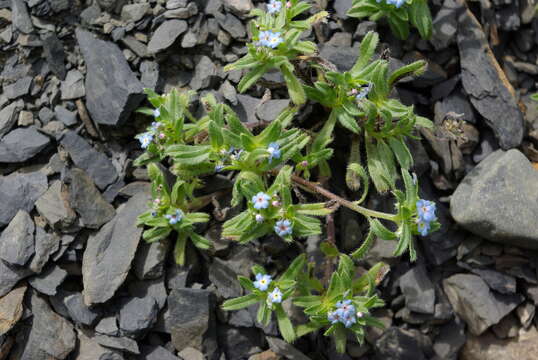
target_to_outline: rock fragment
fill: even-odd
[[[34,245],[34,236],[35,226],[33,221],[29,214],[24,210],[20,210],[5,229],[2,232],[0,236],[0,258],[13,265],[24,266],[35,252]]]
[[[0,226],[6,226],[20,209],[28,212],[33,209],[35,201],[48,189],[47,176],[40,172],[32,172],[23,174],[13,173],[7,176],[0,176],[0,204],[3,204],[0,208]]]
[[[148,45],[148,51],[151,53],[157,53],[166,49],[171,46],[178,37],[186,31],[188,26],[186,21],[175,19],[164,21],[157,29],[156,29],[152,36]]]
[[[34,127],[28,128],[18,128],[10,132],[0,140],[0,163],[17,163],[26,161],[32,158],[49,145],[50,141],[49,137],[45,136]]]

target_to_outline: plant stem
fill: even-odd
[[[341,205],[346,207],[368,217],[374,217],[388,220],[393,221],[397,221],[397,214],[392,214],[386,213],[373,210],[363,207],[353,202],[347,200],[329,191],[320,186],[315,183],[308,181],[296,175],[291,175],[291,179],[296,183],[308,189],[325,197],[335,201]]]

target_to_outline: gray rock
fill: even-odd
[[[159,83],[159,63],[152,61],[143,61],[140,66],[141,78],[141,82],[143,83],[144,87],[149,88],[155,90]]]
[[[83,297],[81,293],[77,293],[64,297],[63,302],[66,308],[70,318],[76,323],[88,326],[92,326],[100,316],[100,312],[88,307],[84,304]]]
[[[455,42],[458,25],[458,18],[464,9],[461,4],[454,0],[444,0],[443,4],[433,20],[433,29],[431,41],[436,50],[441,50],[446,48]]]
[[[236,17],[229,13],[224,16],[222,15],[217,18],[219,25],[235,39],[242,39],[247,35],[245,27],[241,21]]]
[[[19,211],[9,224],[0,235],[0,258],[13,265],[17,265],[24,266],[35,252],[34,245],[34,237],[35,225],[28,213],[23,210],[19,210]]]
[[[100,124],[116,126],[120,125],[128,119],[131,113],[145,97],[142,84],[137,78],[129,66],[121,50],[116,44],[95,38],[92,34],[80,29],[76,29],[76,36],[85,61],[87,70],[85,83],[86,93],[86,105],[93,120]]]
[[[256,113],[259,119],[265,121],[271,121],[277,118],[277,117],[285,108],[289,106],[291,100],[287,99],[280,99],[276,100],[270,100],[264,103],[256,109]]]
[[[352,4],[352,0],[335,0],[333,6],[334,10],[335,10],[338,17],[342,19],[347,19],[347,13],[350,8],[351,8]]]
[[[161,346],[157,346],[153,347],[148,347],[143,349],[142,352],[144,356],[144,360],[178,360],[185,359],[182,357],[181,359],[177,357],[172,353],[165,348]]]
[[[53,120],[54,118],[54,113],[48,107],[45,107],[41,108],[38,114],[39,119],[43,124],[47,124]]]
[[[17,98],[28,94],[33,80],[32,76],[26,76],[9,85],[4,85],[3,89],[5,97],[9,100]]]
[[[43,52],[45,56],[47,62],[51,70],[60,80],[64,80],[66,76],[65,58],[65,54],[62,43],[54,33],[47,33],[46,35],[42,35],[41,38],[43,46]]]
[[[68,194],[62,188],[62,181],[56,180],[51,184],[49,188],[35,203],[36,208],[42,217],[46,219],[50,226],[56,229],[66,228],[73,224],[76,219],[76,215],[69,205],[67,201]]]
[[[79,215],[83,226],[94,229],[97,229],[114,217],[115,213],[114,207],[105,200],[94,184],[91,178],[82,169],[73,168],[70,173],[69,198],[69,204]]]
[[[499,292],[505,294],[516,293],[516,280],[514,277],[489,269],[471,269],[471,273],[472,272],[480,276],[488,285],[491,289]]]
[[[35,201],[48,189],[47,176],[40,172],[33,172],[23,174],[13,173],[8,176],[0,177],[0,204],[3,204],[0,208],[0,226],[6,226],[20,209],[29,212],[33,209]]]
[[[166,257],[170,242],[165,239],[158,242],[148,243],[144,242],[140,245],[135,258],[134,267],[134,273],[140,280],[149,279],[155,279],[161,277],[163,273],[164,262]]]
[[[501,319],[517,307],[522,302],[522,298],[518,295],[504,295],[495,293],[490,291],[488,286],[479,276],[468,274],[457,274],[448,278],[443,281],[444,290],[454,310],[467,324],[472,334],[476,335],[480,335],[491,326],[498,323]]]
[[[255,98],[249,95],[237,94],[238,105],[232,106],[232,110],[237,114],[242,122],[254,122],[258,121],[256,114],[256,109],[260,102],[260,99]]]
[[[146,13],[150,8],[150,3],[138,3],[136,4],[129,4],[122,7],[121,13],[121,17],[123,21],[128,22],[136,22],[142,19]]]
[[[513,339],[499,339],[492,332],[487,332],[480,336],[469,336],[467,341],[461,352],[461,359],[468,360],[523,360],[532,359],[533,355],[529,354],[536,354],[538,350],[538,333],[535,327],[531,327],[528,331],[521,330],[517,338]]]
[[[130,269],[142,232],[142,228],[136,226],[137,217],[145,210],[149,197],[145,194],[137,194],[125,204],[119,208],[115,217],[108,223],[102,227],[98,233],[90,237],[83,255],[82,272],[84,287],[84,300],[87,305],[102,303],[110,299],[125,279]]]
[[[514,149],[506,152],[499,150],[488,156],[465,177],[451,197],[451,213],[455,221],[465,228],[481,237],[497,242],[519,246],[532,249],[538,249],[538,224],[535,217],[538,212],[538,173],[531,165],[522,153]]]
[[[218,331],[219,340],[223,341],[220,349],[222,349],[227,359],[238,359],[247,358],[251,355],[262,352],[262,347],[266,346],[262,336],[261,332],[254,329],[236,328],[225,326],[219,326]]]
[[[503,339],[509,338],[513,338],[517,336],[519,331],[519,322],[513,314],[509,314],[503,318],[500,322],[492,326],[492,330],[498,338]]]
[[[115,316],[111,316],[103,318],[99,321],[95,327],[95,331],[102,334],[107,335],[116,336],[118,333],[119,329],[117,324],[117,320]]]
[[[164,282],[164,277],[157,279],[153,279],[141,281],[133,281],[129,282],[128,290],[130,295],[134,297],[141,298],[153,298],[158,306],[159,310],[165,307],[167,299],[167,291]]]
[[[59,248],[61,238],[55,234],[51,234],[47,233],[44,229],[39,226],[36,226],[35,237],[35,255],[31,260],[29,264],[29,268],[35,273],[40,273],[52,254],[54,254]]]
[[[250,0],[223,0],[223,3],[226,9],[230,11],[239,16],[243,16],[248,14],[254,7],[252,1]]]
[[[375,344],[377,359],[390,360],[425,360],[427,359],[420,345],[413,332],[395,327],[389,327],[376,342]]]
[[[460,54],[462,74],[462,82],[466,92],[470,97],[471,102],[494,132],[502,149],[508,149],[520,145],[523,137],[523,117],[516,100],[515,92],[498,63],[490,48],[486,37],[479,23],[470,10],[462,12],[459,18],[458,46]]]
[[[124,350],[133,354],[139,354],[140,352],[136,341],[127,337],[117,337],[102,335],[98,335],[93,338],[99,343],[99,344],[106,347],[120,350]]]
[[[33,32],[33,26],[27,7],[25,0],[12,0],[11,2],[12,16],[12,20],[14,28],[22,32],[27,34]]]
[[[62,317],[56,314],[42,297],[33,291],[31,298],[31,306],[33,317],[30,333],[22,354],[19,360],[29,360],[44,359],[57,360],[64,359],[74,350],[76,342],[76,336],[72,324]]]
[[[405,297],[407,308],[412,311],[425,314],[434,314],[435,298],[435,289],[423,265],[419,265],[414,267],[402,276],[399,278],[399,285]]]
[[[40,274],[36,276],[29,279],[28,281],[31,286],[38,291],[43,294],[52,296],[57,294],[57,289],[63,282],[67,276],[67,273],[68,272],[56,265],[52,265],[47,269]]]
[[[120,311],[119,324],[120,329],[124,331],[126,334],[135,335],[139,334],[150,328],[156,321],[159,308],[154,298],[150,297],[146,297],[144,298],[133,298],[123,305]]]
[[[227,265],[225,261],[215,257],[213,263],[210,265],[208,275],[210,281],[216,286],[217,290],[217,294],[221,297],[226,299],[234,297],[238,297],[242,295],[242,288],[237,279],[237,274]]]
[[[271,350],[275,353],[279,355],[288,359],[299,360],[309,360],[311,359],[293,346],[293,345],[286,342],[279,338],[267,336],[267,341]]]
[[[117,171],[108,157],[94,148],[85,140],[73,131],[68,131],[61,140],[62,146],[66,149],[75,165],[84,170],[92,178],[99,189],[104,190],[107,186],[115,181],[118,177]]]
[[[20,103],[14,102],[7,106],[6,106],[0,110],[0,139],[4,135],[11,130],[17,119],[17,113],[20,108]]]
[[[342,47],[336,46],[326,45],[321,48],[320,56],[334,64],[338,70],[342,71],[346,71],[350,70],[355,63],[358,56],[359,51],[357,46],[353,47]]]
[[[84,77],[80,71],[73,69],[68,72],[66,78],[61,84],[61,100],[70,100],[80,98],[86,95],[85,94]]]
[[[156,29],[151,38],[148,44],[148,51],[151,53],[157,53],[166,49],[171,46],[178,37],[186,31],[188,26],[186,21],[182,20],[173,19],[164,22]]]
[[[200,57],[200,58],[196,65],[194,77],[191,80],[189,86],[194,90],[198,90],[206,88],[210,86],[214,81],[218,73],[218,70],[216,66],[209,57],[204,55]]]
[[[177,351],[180,351],[187,347],[191,347],[203,351],[204,343],[209,333],[209,329],[214,327],[213,304],[212,293],[207,290],[185,288],[172,290],[168,298],[168,305],[170,312],[171,334],[172,344]]]
[[[37,154],[49,145],[50,139],[32,127],[30,128],[18,128],[10,132],[0,140],[0,163],[15,163],[27,161]]]
[[[25,285],[21,285],[8,293],[7,295],[0,297],[0,337],[7,333],[20,319],[23,313],[23,302],[24,296],[26,292],[27,287]]]
[[[457,360],[459,351],[464,344],[466,340],[465,327],[462,321],[457,316],[454,320],[444,325],[440,328],[439,335],[435,339],[433,346],[434,353],[441,359],[452,360]]]
[[[186,7],[169,10],[164,13],[164,17],[168,19],[187,19],[197,14],[198,12],[198,8],[195,2],[189,2],[189,3]]]
[[[71,1],[69,0],[49,0],[49,3],[52,10],[56,13],[66,10],[71,6]]]
[[[75,352],[75,360],[93,360],[97,359],[102,360],[124,360],[124,357],[122,356],[120,351],[109,349],[99,344],[96,340],[94,335],[92,335],[90,331],[83,329],[77,329],[78,334],[78,346]]]
[[[72,126],[76,124],[77,124],[77,115],[76,111],[70,111],[61,106],[57,105],[54,110],[55,115],[57,119],[67,126]]]
[[[28,269],[15,266],[9,264],[0,259],[0,298],[10,292],[19,281],[32,274],[32,272]]]
[[[462,114],[462,117],[459,119],[475,124],[476,122],[476,118],[471,103],[468,101],[466,96],[460,91],[456,91],[451,94],[435,104],[435,124],[441,124],[444,119],[449,112],[453,112],[457,114]]]

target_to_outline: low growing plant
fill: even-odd
[[[304,254],[297,257],[282,275],[272,274],[260,266],[254,266],[252,279],[239,276],[239,282],[249,294],[225,302],[222,306],[224,310],[234,310],[258,304],[258,322],[268,324],[274,312],[282,336],[289,342],[310,332],[324,329],[324,335],[333,337],[338,351],[345,352],[348,330],[362,343],[366,326],[383,326],[371,313],[372,309],[384,305],[374,290],[388,269],[382,262],[361,275],[355,261],[364,257],[375,238],[397,242],[395,257],[407,252],[413,262],[416,258],[413,235],[428,235],[439,227],[433,202],[419,199],[417,179],[410,172],[413,160],[405,142],[418,126],[432,127],[430,120],[415,114],[412,106],[406,106],[389,96],[396,82],[405,76],[422,73],[426,63],[418,61],[391,72],[386,59],[373,57],[379,40],[376,33],[368,33],[362,41],[358,58],[351,70],[341,73],[331,64],[317,56],[317,46],[303,39],[301,34],[326,15],[323,11],[304,20],[295,19],[311,7],[305,2],[271,0],[267,12],[256,9],[252,14],[257,18],[251,22],[252,41],[244,58],[227,66],[225,70],[244,70],[238,89],[244,92],[271,69],[279,70],[285,80],[291,103],[270,123],[242,123],[236,113],[227,105],[219,102],[210,94],[200,98],[205,113],[198,118],[189,110],[194,92],[172,92],[162,95],[146,89],[152,107],[138,110],[154,118],[154,123],[138,137],[144,152],[134,163],[138,166],[146,166],[152,183],[152,199],[149,210],[139,216],[139,225],[147,227],[142,236],[146,242],[155,242],[171,236],[176,236],[174,252],[177,263],[183,265],[186,261],[186,248],[190,242],[200,250],[208,250],[212,243],[197,232],[197,224],[210,221],[209,213],[201,212],[219,193],[203,195],[205,178],[219,172],[233,178],[232,205],[243,210],[222,225],[222,236],[243,244],[270,234],[276,234],[289,243],[324,232],[320,217],[327,217],[341,205],[364,216],[370,227],[360,246],[351,255],[341,254],[332,238],[323,243],[321,249],[326,256],[326,277],[317,278],[314,263],[308,263]],[[357,200],[348,200],[334,194],[312,179],[328,179],[332,176],[329,162],[333,155],[332,143],[336,125],[346,129],[351,140],[345,181],[351,190],[361,192]],[[328,116],[321,125],[309,124],[304,129],[294,125],[294,116],[306,101],[320,104]],[[370,182],[380,194],[391,192],[396,199],[393,213],[380,212],[361,205],[370,191]],[[304,310],[309,322],[294,325],[281,304],[287,299]],[[327,198],[325,202],[308,202],[313,197]]]

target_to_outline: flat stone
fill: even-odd
[[[238,297],[242,295],[242,288],[237,279],[237,274],[228,266],[226,262],[220,259],[215,257],[213,263],[209,267],[208,275],[210,282],[214,284],[217,288],[217,294],[221,297],[226,299],[234,297]]]
[[[25,0],[12,0],[11,3],[12,16],[12,20],[14,28],[22,32],[27,34],[33,32],[33,25],[29,14]]]
[[[172,290],[168,298],[168,305],[170,312],[171,334],[172,344],[177,351],[180,351],[187,347],[192,347],[203,352],[203,346],[206,334],[210,328],[214,326],[213,303],[211,291],[206,290],[185,288]]]
[[[35,254],[32,258],[30,262],[28,267],[35,273],[40,273],[52,254],[54,254],[59,248],[60,243],[62,239],[57,234],[53,234],[47,233],[44,229],[39,226],[36,226],[35,237]]]
[[[3,204],[0,208],[0,226],[4,226],[9,223],[19,210],[23,210],[29,212],[33,209],[35,201],[48,189],[47,177],[42,173],[37,171],[35,172],[21,174],[13,173],[7,176],[0,176],[0,204]]]
[[[51,70],[60,80],[64,80],[66,76],[65,58],[65,54],[62,43],[55,34],[51,32],[45,35],[41,36],[42,43],[43,47],[43,51],[46,60]]]
[[[210,86],[214,81],[218,73],[218,70],[216,66],[209,57],[204,55],[200,57],[200,58],[196,65],[194,75],[190,82],[189,86],[194,90],[198,90],[206,88]]]
[[[62,317],[58,315],[51,309],[46,300],[33,291],[31,298],[31,306],[33,317],[30,333],[22,354],[19,360],[27,360],[46,359],[57,360],[64,359],[74,350],[76,343],[76,336],[72,324]]]
[[[251,0],[223,0],[223,5],[224,3],[225,8],[237,15],[242,16],[246,15],[254,8],[253,4]]]
[[[62,187],[62,181],[56,180],[51,184],[49,188],[35,203],[36,208],[42,217],[46,219],[50,226],[56,229],[66,228],[73,224],[76,219],[76,215],[67,202],[68,193]]]
[[[144,356],[144,360],[174,360],[189,359],[189,360],[192,358],[187,358],[183,357],[179,358],[165,348],[161,346],[156,346],[154,347],[149,347],[145,348],[142,352]],[[186,348],[189,349],[193,349],[191,348]]]
[[[136,22],[142,19],[146,13],[150,8],[150,3],[139,3],[137,4],[127,4],[122,7],[121,16],[122,20],[126,22]]]
[[[522,302],[522,298],[517,295],[508,295],[498,294],[490,291],[486,283],[479,276],[468,274],[457,274],[448,278],[443,281],[444,290],[454,310],[467,324],[472,334],[476,335],[480,335],[491,326],[498,323],[501,319],[517,307]]]
[[[9,132],[17,120],[17,112],[21,107],[19,103],[15,102],[6,106],[0,110],[0,139],[4,135]]]
[[[435,298],[435,290],[433,284],[429,278],[426,269],[422,264],[414,267],[399,278],[399,285],[405,297],[407,308],[412,311],[425,314],[434,314]]]
[[[74,359],[79,360],[93,360],[97,359],[104,360],[125,360],[120,351],[107,348],[101,345],[95,340],[95,336],[89,330],[81,329],[77,329],[78,334],[78,346],[74,353]]]
[[[458,353],[465,343],[467,339],[465,331],[465,325],[457,316],[455,319],[444,325],[440,328],[439,334],[435,339],[433,346],[433,350],[440,359],[453,360],[458,360]]]
[[[52,296],[57,294],[57,289],[63,282],[67,276],[67,273],[68,272],[56,265],[52,265],[47,269],[40,274],[36,276],[29,279],[28,281],[31,286],[38,291],[43,294]]]
[[[77,124],[77,112],[75,111],[70,111],[61,106],[57,105],[54,110],[55,115],[57,119],[67,126],[72,126],[76,124]]]
[[[535,327],[531,327],[528,331],[521,331],[518,337],[503,340],[499,339],[490,332],[487,332],[480,336],[470,335],[461,353],[461,360],[532,360],[534,356],[538,351],[538,333]]]
[[[480,276],[488,285],[491,289],[499,292],[505,294],[516,293],[516,280],[514,277],[489,269],[471,269],[472,272]]]
[[[187,19],[197,14],[198,12],[198,8],[195,2],[189,2],[188,6],[187,7],[168,10],[164,13],[164,17],[168,19]]]
[[[26,161],[32,158],[49,145],[50,141],[49,137],[45,136],[34,128],[30,127],[31,128],[18,128],[10,132],[0,140],[0,163],[17,163]]]
[[[155,279],[161,277],[163,274],[164,261],[168,252],[169,243],[166,239],[158,242],[148,243],[144,242],[140,244],[135,260],[133,268],[135,274],[140,280],[149,279]]]
[[[24,266],[35,252],[34,245],[34,237],[35,225],[28,213],[23,210],[19,210],[19,211],[9,224],[3,231],[0,236],[0,258],[13,265]]]
[[[82,272],[84,288],[84,300],[87,305],[102,303],[110,299],[125,279],[130,269],[142,232],[142,228],[135,226],[138,215],[145,211],[149,197],[145,194],[137,194],[125,204],[119,208],[114,218],[100,229],[98,233],[90,237],[83,255]]]
[[[71,100],[83,97],[85,94],[84,77],[80,71],[73,69],[68,72],[66,78],[61,84],[61,100]]]
[[[538,173],[524,155],[516,149],[505,151],[499,150],[491,154],[470,172],[466,176],[457,188],[451,198],[451,215],[458,224],[481,237],[497,242],[532,249],[538,249],[538,225],[534,216],[538,213]]]
[[[62,300],[66,308],[70,318],[76,323],[88,326],[92,326],[100,316],[100,311],[87,307],[84,303],[83,297],[81,293],[71,294],[67,296]]]
[[[267,341],[271,350],[275,353],[279,355],[288,359],[299,360],[310,360],[310,358],[297,349],[291,344],[288,343],[281,339],[274,337],[268,336]]]
[[[116,336],[118,333],[119,329],[117,324],[117,320],[115,316],[111,316],[103,318],[99,321],[95,327],[95,331],[99,333],[107,335]]]
[[[123,305],[120,311],[119,326],[125,333],[134,335],[139,334],[150,328],[155,323],[159,309],[155,299],[151,297],[146,297],[144,298],[133,298]]]
[[[376,353],[382,360],[425,360],[427,359],[422,349],[418,340],[413,332],[395,327],[389,327],[375,343]]]
[[[83,226],[94,229],[98,229],[104,224],[112,219],[116,213],[114,207],[105,200],[102,195],[95,186],[91,178],[82,169],[74,168],[70,171],[69,198],[69,203],[73,210],[79,214]]]
[[[164,21],[157,29],[156,29],[151,38],[148,44],[148,51],[151,53],[157,53],[166,49],[171,46],[180,35],[187,31],[188,26],[186,21],[175,19]]]
[[[32,272],[28,269],[15,266],[9,264],[0,259],[0,297],[2,297],[11,291],[19,281],[32,274]]]
[[[219,16],[217,19],[220,26],[235,39],[242,39],[247,35],[245,27],[239,19],[233,15],[228,13],[224,16]]]
[[[4,296],[0,298],[0,336],[5,334],[19,321],[22,316],[23,310],[23,301],[24,297],[27,288],[24,284],[14,289]]]
[[[9,85],[5,85],[3,88],[4,94],[8,100],[15,99],[22,96],[29,94],[30,89],[33,79],[31,76],[26,76]]]
[[[165,307],[168,295],[165,285],[163,277],[156,279],[151,279],[140,281],[133,281],[129,282],[128,289],[130,295],[137,298],[153,298],[157,304],[159,310]]]
[[[118,126],[125,122],[145,97],[143,93],[143,86],[129,66],[120,48],[114,43],[97,39],[89,32],[77,28],[76,37],[85,61],[87,70],[85,83],[86,93],[86,106],[93,120],[100,124]]]
[[[457,39],[461,62],[462,76],[462,82],[466,92],[469,96],[471,102],[480,114],[484,117],[487,124],[494,132],[502,149],[508,149],[519,146],[522,140],[524,131],[522,114],[518,106],[514,90],[493,54],[480,24],[468,8],[458,18],[459,26]]]
[[[139,354],[140,352],[136,341],[127,337],[117,337],[102,335],[96,335],[94,338],[99,344],[106,347],[120,350],[124,350],[133,354]]]
[[[458,26],[458,17],[460,16],[461,12],[465,10],[460,3],[454,0],[444,0],[442,7],[441,7],[433,20],[433,28],[431,42],[434,46],[436,50],[442,50],[447,48],[447,47],[455,42]]]
[[[259,119],[265,121],[271,121],[277,118],[280,113],[287,107],[291,104],[289,99],[278,99],[276,100],[270,100],[264,103],[256,109],[256,113]]]
[[[92,178],[99,189],[103,190],[110,184],[116,181],[118,174],[110,159],[106,155],[92,147],[88,142],[73,131],[68,131],[61,140],[62,146],[66,149],[75,165],[85,171]]]

